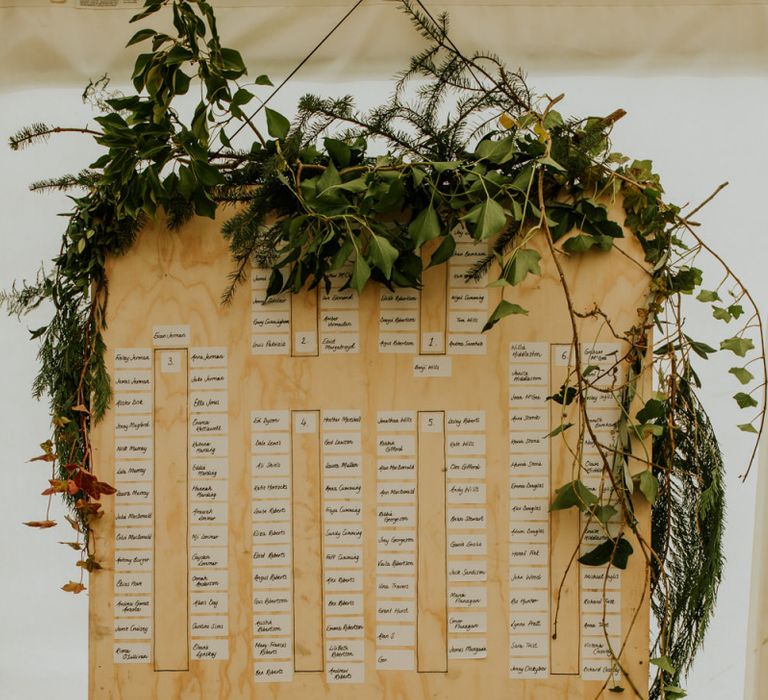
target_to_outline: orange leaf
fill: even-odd
[[[67,521],[75,531],[80,532],[78,533],[82,532],[80,525],[77,521],[73,519],[68,516],[64,516]]]
[[[42,492],[42,495],[50,495],[54,493],[64,492],[68,490],[67,481],[55,479],[49,479],[50,487],[46,489]]]
[[[89,413],[89,411],[87,407],[82,404],[78,404],[78,405],[72,407],[72,411],[76,412]]]
[[[82,547],[81,543],[77,542],[67,542],[61,541],[58,543],[65,545],[66,545],[77,551],[81,551]]]
[[[78,594],[87,588],[81,583],[71,581],[61,587],[62,591]]]
[[[96,560],[91,557],[86,558],[88,559],[76,562],[76,566],[83,568],[90,572],[103,569],[103,567]]]
[[[38,461],[51,462],[55,461],[57,459],[57,455],[52,453],[50,454],[46,453],[38,456],[29,460],[29,462],[34,462]]]
[[[55,526],[56,522],[52,520],[46,520],[42,521],[32,521],[24,522],[23,524],[29,527],[44,529],[50,528]]]

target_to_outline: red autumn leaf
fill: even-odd
[[[81,551],[82,547],[81,543],[77,542],[69,542],[59,541],[59,545],[60,544],[66,545],[77,551]]]
[[[73,475],[73,479],[79,488],[83,490],[90,498],[98,499],[102,494],[107,495],[115,494],[116,489],[109,484],[98,480],[93,474],[81,468]]]
[[[71,480],[67,480],[67,489],[69,494],[71,495],[75,495],[80,490],[76,483],[74,481],[70,479]]]
[[[50,528],[55,526],[56,522],[52,520],[46,520],[42,521],[29,521],[22,523],[29,527],[44,529]]]
[[[97,502],[87,501],[84,499],[78,499],[75,504],[75,509],[91,517],[100,517],[102,513],[97,513],[101,507],[101,504]]]
[[[80,468],[80,465],[79,465],[75,463],[69,463],[64,465],[63,464],[63,468],[71,472],[76,470]]]
[[[62,591],[78,594],[87,588],[81,583],[71,581],[61,587]]]
[[[116,493],[116,489],[108,483],[102,481],[98,481],[98,486],[99,490],[102,495],[111,495]]]

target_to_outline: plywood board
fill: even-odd
[[[542,273],[504,294],[530,311],[480,332],[503,291],[466,281],[466,270],[484,253],[484,246],[463,238],[451,263],[429,271],[423,290],[390,290],[370,285],[361,296],[344,287],[348,274],[334,274],[331,287],[266,300],[267,272],[256,269],[228,306],[219,304],[231,263],[216,223],[194,219],[181,232],[168,232],[159,223],[143,231],[132,251],[109,264],[108,367],[115,384],[115,404],[93,435],[98,474],[119,489],[96,528],[96,548],[105,568],[90,579],[90,696],[95,699],[250,698],[258,694],[278,700],[526,698],[538,700],[598,697],[607,677],[606,635],[615,649],[624,646],[624,668],[638,689],[646,684],[649,636],[646,567],[638,552],[624,573],[578,566],[575,559],[601,536],[574,511],[548,512],[553,491],[577,476],[595,489],[599,484],[599,448],[587,440],[583,454],[573,455],[575,430],[551,439],[546,434],[573,417],[548,399],[571,374],[574,361],[570,320],[549,251],[539,235],[529,243],[542,253]],[[627,256],[595,254],[562,260],[578,310],[601,309],[615,329],[628,329],[648,290],[639,247],[628,239],[619,242]],[[598,313],[578,320],[584,362],[606,370],[627,350]],[[590,396],[590,410],[601,434],[608,440],[617,409],[610,388],[623,380],[606,372],[603,389]],[[648,530],[648,508],[639,500],[635,506],[644,533]]]

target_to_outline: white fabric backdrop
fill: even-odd
[[[652,72],[707,75],[759,74],[767,63],[768,0],[474,0],[430,0],[426,4],[434,12],[448,8],[453,18],[454,38],[466,52],[477,49],[496,51],[513,66],[521,65],[534,74],[593,73],[604,75]],[[115,76],[129,75],[135,53],[121,48],[138,27],[126,24],[131,10],[77,10],[78,3],[111,3],[135,8],[135,2],[120,0],[0,0],[0,87],[71,84],[78,86],[106,71]],[[277,78],[288,73],[357,0],[214,0],[225,45],[238,47],[255,75],[266,72]],[[393,0],[366,0],[302,71],[303,79],[377,79],[392,76],[420,44]],[[158,26],[152,17],[148,26]]]
[[[688,48],[682,52],[655,52],[661,45],[652,35],[625,48],[618,69],[602,43],[587,62],[582,58],[595,30],[571,24],[572,43],[559,48],[556,42],[528,42],[534,66],[530,83],[538,92],[567,93],[563,111],[576,114],[606,114],[621,106],[629,111],[614,132],[615,148],[635,156],[653,158],[673,202],[699,201],[727,178],[732,184],[699,216],[706,239],[728,257],[765,309],[768,304],[768,278],[763,270],[766,251],[763,206],[768,143],[763,137],[768,109],[768,81],[764,68],[747,49],[759,37],[765,44],[764,3],[698,8],[702,21],[671,32],[662,45]],[[0,579],[0,696],[12,700],[76,700],[87,696],[87,597],[66,595],[57,588],[75,574],[73,552],[55,542],[70,538],[65,528],[36,532],[19,525],[22,520],[40,518],[44,498],[34,495],[45,486],[45,466],[25,463],[48,433],[46,407],[29,398],[29,387],[36,367],[35,352],[25,329],[43,324],[34,318],[19,324],[3,316],[0,320],[0,365],[5,371],[0,406],[4,506],[0,511],[5,550]],[[53,24],[24,29],[23,11],[3,9],[0,1],[0,55],[5,52],[0,85],[0,138],[33,120],[84,125],[90,114],[78,101],[82,79],[102,74],[105,56],[84,50],[89,39],[76,28],[80,17],[126,15],[43,7]],[[743,697],[756,481],[754,473],[745,486],[737,480],[750,448],[733,425],[738,421],[729,396],[738,389],[721,380],[716,364],[701,367],[710,411],[716,420],[728,464],[727,480],[729,507],[726,549],[728,564],[717,616],[706,645],[688,682],[689,697],[706,700]],[[28,181],[77,169],[90,161],[94,150],[84,140],[71,137],[15,155],[0,146],[0,207],[4,248],[0,260],[0,287],[6,288],[15,277],[31,276],[56,247],[64,221],[54,215],[68,208],[64,195],[35,196],[25,190]],[[736,61],[718,67],[729,75],[692,77],[714,61],[703,50],[709,38],[738,25],[705,20],[730,10],[759,18],[743,36],[746,50],[735,49]],[[299,93],[310,91],[363,94],[370,102],[389,89],[384,83],[360,82],[353,84],[292,84],[273,105],[290,115]],[[555,27],[565,27],[567,18],[587,21],[593,11],[609,18],[606,8],[548,9]],[[7,45],[19,45],[23,36],[41,54],[35,69],[23,66]],[[682,4],[673,8],[642,7],[656,18],[651,24],[669,29],[669,16],[692,9]],[[78,88],[13,90],[29,78],[41,86],[76,81]],[[322,68],[335,76],[354,74],[349,57]],[[385,56],[380,64],[363,63],[360,70],[376,75],[389,65]],[[60,65],[50,64],[56,45],[68,47]],[[607,18],[599,31],[621,47]],[[364,32],[348,50],[352,54],[367,42]],[[243,48],[222,25],[227,44]],[[408,49],[401,44],[391,55],[404,56]],[[264,70],[264,62],[252,62],[255,73]],[[64,16],[72,31],[60,33]],[[233,36],[248,37],[250,29]],[[693,307],[691,317],[704,313]],[[338,2],[335,12],[349,3]]]

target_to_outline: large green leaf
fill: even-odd
[[[350,282],[351,287],[361,293],[371,274],[370,268],[366,261],[358,254],[355,260],[353,268],[353,273]]]
[[[266,106],[265,110],[267,122],[268,133],[274,138],[279,139],[285,139],[290,130],[290,121],[284,116]]]
[[[623,536],[616,540],[608,538],[589,552],[580,557],[578,561],[582,564],[589,566],[602,566],[610,562],[617,568],[622,570],[626,569],[629,556],[633,553],[633,549],[631,545]]]
[[[598,498],[579,480],[575,480],[556,490],[555,497],[550,507],[551,511],[561,510],[575,507],[584,512],[590,511],[592,507],[597,504]]]
[[[505,300],[501,300],[485,324],[482,330],[484,332],[490,329],[504,317],[517,314],[527,315],[530,312],[517,304],[512,303]]]
[[[733,337],[722,341],[719,346],[723,350],[729,350],[740,357],[744,357],[748,351],[754,349],[754,345],[752,340],[748,338]]]
[[[421,211],[410,224],[408,229],[411,237],[416,247],[423,245],[427,241],[439,236],[441,232],[440,222],[438,216],[434,208],[431,203],[427,208]]]
[[[488,197],[484,202],[476,205],[465,215],[464,220],[471,224],[471,228],[474,238],[482,241],[488,239],[502,231],[506,225],[507,219],[506,214],[502,206],[498,202]]]
[[[540,263],[541,257],[539,253],[533,249],[519,248],[514,252],[510,258],[505,264],[502,274],[503,278],[511,285],[516,285],[523,281],[529,273],[539,275],[541,274]]]
[[[397,249],[384,237],[371,234],[369,252],[369,256],[372,263],[382,271],[387,279],[390,279],[393,265],[399,254]]]

